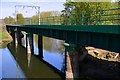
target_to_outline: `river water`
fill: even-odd
[[[26,38],[25,34],[22,40],[22,45],[25,47],[23,47],[19,45],[16,48],[16,46],[12,44],[14,43],[8,44],[10,45],[6,48],[2,49],[0,49],[1,54],[0,52],[0,71],[2,71],[2,73],[0,73],[0,79],[1,77],[4,78],[60,78],[61,80],[61,77],[55,70],[50,67],[46,63],[42,61],[38,58],[34,56],[35,55],[38,55],[38,47],[37,43],[38,37],[37,35],[34,35],[34,49],[34,55],[31,55],[33,54],[30,54],[26,53],[26,48],[25,50],[26,44],[25,46],[26,41],[25,43],[25,36]],[[62,72],[64,72],[64,67],[65,69],[64,62],[64,54],[65,50],[63,45],[64,43],[64,41],[59,40],[46,37],[43,37],[43,60],[44,60],[53,66],[59,71]]]

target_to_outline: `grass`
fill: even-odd
[[[6,31],[2,31],[1,33],[0,31],[0,48],[4,48],[8,46],[6,45],[12,41],[12,40],[11,36],[10,38],[9,35]]]
[[[0,41],[2,39],[6,39],[7,37],[7,36],[5,32],[0,32]]]

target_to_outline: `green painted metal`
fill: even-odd
[[[64,42],[64,46],[69,47],[70,45],[71,44],[65,43]]]
[[[78,31],[85,32],[92,32],[101,33],[116,34],[120,34],[120,26],[118,25],[78,25],[80,26],[74,25],[21,25],[23,26],[17,25],[6,25],[8,26],[21,27],[25,28],[24,27],[28,28],[32,28],[45,29],[61,30],[74,31],[80,32]]]
[[[54,23],[55,19],[54,21],[54,16],[52,16],[52,22],[54,25],[55,21]]]
[[[60,24],[62,24],[63,20],[61,15],[60,18]]]
[[[65,17],[69,17],[67,16],[62,17],[64,16],[50,16],[45,18],[41,18],[40,21],[42,25],[61,25],[59,24],[63,25],[63,22],[65,26],[67,21],[69,23],[66,25],[74,25],[72,24],[77,25],[73,23],[81,23],[81,25],[114,25],[114,22],[116,22],[120,21],[120,17],[118,17],[120,10],[120,8],[112,8],[114,9],[100,10],[95,11],[91,11],[88,13],[83,13],[85,12],[81,13],[83,12],[79,13],[81,14],[80,20],[78,16],[78,20],[71,19],[67,18],[69,19],[65,20],[64,21]],[[29,19],[30,20],[26,20],[24,23],[20,24],[17,22],[16,21],[16,26],[17,24],[20,25],[31,25],[29,24],[34,25],[36,24],[37,26],[37,24],[34,19],[34,21],[32,21]],[[87,14],[91,14],[93,16],[95,14],[98,13],[100,13],[96,15],[100,15],[99,16],[93,19],[89,19],[88,22],[86,19],[90,17],[85,15]],[[13,23],[8,22],[8,24],[12,24]],[[91,22],[96,22],[93,24],[91,24]],[[59,21],[58,18],[55,17],[59,17]],[[13,22],[14,25],[15,22]],[[57,19],[57,23],[56,21]]]
[[[120,29],[119,25],[78,25],[80,26],[74,25],[25,25],[22,27],[34,28],[47,29],[52,29],[61,30],[74,31],[90,32],[104,33],[116,34],[120,34]]]
[[[56,24],[60,25],[58,24],[66,23],[67,22],[68,24],[67,25],[73,25],[71,24],[76,23],[77,20],[77,23],[81,23],[81,25],[85,25],[85,23],[88,25],[104,25],[108,24],[108,22],[112,24],[113,24],[113,21],[117,21],[120,20],[120,18],[118,18],[118,16],[120,8],[115,8],[113,9],[103,10],[91,11],[88,13],[83,13],[85,12],[81,13],[83,12],[79,13],[81,14],[80,20],[78,17],[78,20],[71,19],[67,19],[67,20],[68,21],[64,21],[64,17],[60,16],[50,16],[49,18],[47,17],[43,20],[44,24],[45,25],[49,25],[51,24],[47,22],[52,19],[52,23],[51,21],[52,25]],[[93,19],[91,19],[87,21],[85,20],[88,18],[90,17],[85,15],[88,14],[92,14],[90,15],[94,14],[93,15],[97,13],[98,13],[100,14],[96,14],[99,16]],[[94,24],[90,24],[90,22],[96,22]],[[115,11],[117,11],[117,13],[112,13]],[[57,18],[55,17],[59,17],[59,21]],[[67,24],[63,24],[65,25]],[[57,22],[58,21],[60,22]]]
[[[120,52],[120,27],[116,25],[112,26],[114,25],[101,25],[97,26],[93,25],[79,26],[61,25],[33,25],[19,26],[7,25],[7,28],[13,29],[17,28],[18,31],[24,31],[28,33],[37,34],[42,35],[40,36],[45,36],[54,38],[62,40],[64,40],[69,43],[70,43],[70,44],[66,44],[66,46],[71,46],[71,44],[77,44],[78,45],[86,46],[87,45],[95,47],[109,50],[114,51]]]
[[[18,31],[26,31],[28,33],[38,34],[42,36],[52,37],[58,39],[64,40],[71,44],[64,43],[66,44],[63,44],[67,47],[71,47],[69,49],[73,50],[76,45],[73,44],[86,45],[88,45],[96,47],[110,50],[120,52],[120,27],[117,23],[117,25],[108,25],[108,23],[109,21],[113,22],[115,21],[119,21],[120,19],[115,12],[115,14],[109,14],[105,12],[109,11],[120,10],[120,8],[116,8],[118,9],[101,10],[98,12],[100,13],[98,18],[92,20],[97,22],[93,25],[94,24],[84,24],[87,23],[87,21],[85,21],[86,16],[84,15],[86,14],[90,14],[88,13],[81,14],[81,19],[76,21],[81,23],[81,25],[75,25],[75,20],[73,19],[67,20],[69,21],[63,20],[65,19],[63,18],[67,16],[61,16],[60,15],[59,20],[55,20],[58,19],[58,16],[54,16],[45,18],[41,20],[41,25],[11,25],[7,25],[7,28],[10,28],[13,32],[17,27]],[[113,16],[113,18],[108,18],[109,16]],[[69,22],[68,26],[67,24],[66,26],[66,22]],[[64,25],[61,24],[65,23],[64,24]],[[95,13],[97,12],[92,12]],[[90,21],[92,21],[91,19]],[[88,22],[89,23],[89,20]]]
[[[75,44],[64,43],[64,46],[67,47],[74,47],[74,48],[78,46]]]
[[[75,50],[77,46],[78,45],[74,44],[64,43],[65,49],[71,53],[73,53]]]

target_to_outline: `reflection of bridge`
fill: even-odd
[[[26,49],[25,48],[20,46],[19,44],[17,48],[16,48],[14,44],[12,44],[8,46],[9,49],[11,53],[16,60],[18,64],[21,68],[24,73],[24,74],[26,78],[60,78],[60,76],[54,72],[56,72],[57,71],[52,69],[47,65],[48,64],[44,62],[35,57],[36,56],[30,55],[30,60],[28,54],[26,53]]]
[[[38,39],[39,55],[38,56],[42,58],[43,57],[42,52],[43,48],[42,50],[42,36],[45,36],[54,38],[66,41],[68,43],[73,44],[77,46],[91,46],[104,49],[112,51],[119,52],[120,54],[120,27],[117,25],[7,25],[7,30],[12,33],[11,34],[14,39],[15,42],[15,34],[20,35],[21,31],[24,31],[29,34],[26,35],[29,37],[30,41],[31,51],[33,51],[33,34],[38,34],[38,36],[39,34]],[[19,44],[21,44],[21,40],[20,36],[17,36],[18,40],[17,38]],[[118,20],[120,20],[118,17],[117,19],[113,19],[113,20],[117,20],[119,22]],[[114,15],[109,15],[111,16],[115,15],[113,14]],[[103,15],[106,16],[108,15]],[[112,10],[114,10],[113,8]]]

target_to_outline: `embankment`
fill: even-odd
[[[0,24],[0,48],[4,48],[7,47],[7,44],[13,41],[12,37],[10,36],[6,29],[6,25],[4,24]]]

